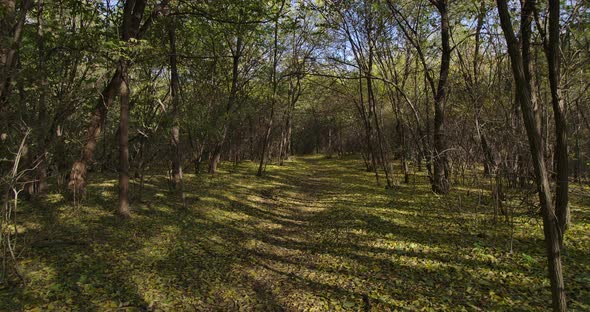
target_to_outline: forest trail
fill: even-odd
[[[590,311],[590,73],[590,0],[496,1],[407,0],[289,1],[232,0],[206,1],[138,0],[61,1],[0,0],[0,311],[561,311]]]
[[[36,208],[25,206],[21,213],[23,240],[30,246],[23,254],[21,269],[28,282],[14,289],[0,289],[0,310],[25,309],[99,311],[105,310],[198,311],[374,311],[430,309],[437,310],[495,310],[499,309],[542,310],[550,306],[541,236],[536,222],[525,216],[515,234],[513,255],[508,254],[510,227],[506,224],[491,225],[491,210],[486,206],[476,207],[477,193],[460,188],[447,197],[433,197],[425,176],[417,174],[409,185],[401,185],[392,191],[376,185],[373,174],[363,170],[362,162],[357,158],[327,159],[322,156],[294,157],[283,166],[269,166],[265,177],[255,178],[256,164],[245,162],[235,166],[226,162],[216,176],[187,174],[185,178],[189,209],[185,211],[173,194],[166,190],[166,175],[152,175],[147,178],[142,201],[132,200],[133,218],[126,221],[115,217],[113,211],[117,199],[115,175],[94,174],[87,201],[75,208],[59,194],[50,195],[42,202],[44,215],[30,213]],[[578,259],[565,270],[576,294],[571,297],[581,306],[587,298],[583,290],[588,264],[589,238],[569,243],[567,258]],[[579,238],[589,225],[588,215],[578,212],[578,221],[571,231]],[[459,195],[464,208],[456,209]]]

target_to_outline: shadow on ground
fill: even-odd
[[[141,201],[132,202],[134,218],[126,221],[113,217],[116,201],[115,176],[93,176],[88,198],[80,207],[74,207],[57,194],[40,201],[26,204],[21,216],[23,247],[20,268],[26,278],[24,283],[0,289],[0,310],[56,310],[101,311],[105,310],[222,311],[331,311],[335,310],[368,311],[432,309],[444,310],[546,310],[551,306],[539,219],[523,212],[517,215],[515,228],[505,223],[492,224],[492,208],[482,203],[476,192],[466,187],[459,188],[445,198],[430,193],[425,176],[417,174],[412,183],[389,190],[375,184],[373,175],[362,170],[362,163],[355,159],[328,160],[318,156],[297,158],[282,166],[269,166],[267,177],[254,178],[256,166],[247,162],[215,176],[185,176],[190,209],[182,209],[177,195],[169,191],[164,175],[149,176]],[[587,196],[576,196],[573,202],[575,224],[570,231],[564,258],[570,305],[574,309],[584,310],[590,306],[588,288],[590,267],[589,206]],[[508,251],[512,240],[513,252]]]

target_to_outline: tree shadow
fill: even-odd
[[[2,298],[11,298],[0,305],[1,310],[27,309],[32,307],[94,311],[133,308],[141,310],[209,311],[351,310],[373,311],[464,308],[533,310],[548,307],[550,296],[545,281],[542,242],[525,232],[513,240],[519,251],[509,256],[505,251],[509,234],[504,226],[481,225],[477,233],[466,232],[460,223],[469,222],[472,211],[445,210],[439,207],[440,200],[433,199],[426,180],[421,177],[415,185],[402,185],[391,191],[375,185],[373,174],[363,171],[358,160],[327,160],[316,158],[298,158],[287,166],[271,170],[264,178],[255,178],[255,164],[240,165],[218,175],[186,175],[185,191],[194,199],[185,211],[177,198],[168,190],[165,175],[151,175],[146,183],[143,202],[133,202],[133,219],[121,220],[112,215],[117,201],[108,176],[95,183],[86,202],[74,211],[64,200],[44,201],[24,209],[28,241],[35,241],[24,255],[31,284],[0,291]],[[580,262],[575,268],[579,272],[589,265],[583,245],[571,247],[566,255]],[[583,301],[583,280],[570,283],[579,293],[570,297]],[[465,192],[458,192],[470,206],[472,201]],[[473,210],[487,219],[492,215]]]

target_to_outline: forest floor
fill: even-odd
[[[494,224],[489,191],[479,193],[473,181],[454,188],[451,195],[440,197],[431,193],[424,174],[413,176],[410,184],[387,190],[375,183],[373,174],[363,171],[362,161],[355,159],[326,159],[320,156],[295,157],[283,166],[269,166],[266,177],[255,178],[256,164],[247,162],[234,166],[226,162],[217,176],[185,174],[188,209],[183,210],[178,197],[169,191],[165,174],[148,177],[142,200],[137,198],[132,202],[133,218],[122,221],[114,215],[117,193],[115,175],[92,173],[86,201],[75,207],[58,193],[37,201],[23,204],[19,213],[20,253],[19,269],[25,282],[0,288],[0,310],[145,311],[380,311],[449,310],[458,311],[523,310],[549,310],[550,296],[540,218],[535,212],[515,204],[513,226],[502,218]],[[567,234],[563,259],[569,303],[571,310],[590,311],[590,189],[574,186],[579,189],[572,198],[573,225]]]

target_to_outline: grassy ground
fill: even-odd
[[[263,178],[254,177],[256,166],[246,162],[236,167],[226,164],[226,170],[215,176],[186,175],[189,209],[184,211],[176,198],[168,192],[165,176],[150,176],[141,202],[136,199],[132,204],[134,218],[125,222],[113,216],[116,203],[116,176],[93,175],[87,200],[80,207],[74,207],[57,194],[24,206],[20,213],[22,254],[19,268],[27,279],[24,284],[0,289],[0,309],[98,311],[108,310],[217,311],[307,311],[468,310],[549,310],[550,299],[540,218],[526,211],[517,211],[510,254],[511,227],[502,221],[494,226],[487,192],[480,201],[478,192],[467,187],[458,187],[448,197],[438,197],[431,193],[423,176],[416,177],[416,182],[389,190],[376,186],[373,175],[363,171],[361,162],[355,159],[328,160],[318,157],[297,157],[283,167],[269,166],[269,174]],[[572,310],[590,310],[590,191],[586,189],[574,196],[572,204],[574,225],[568,233],[564,260],[569,303]]]

